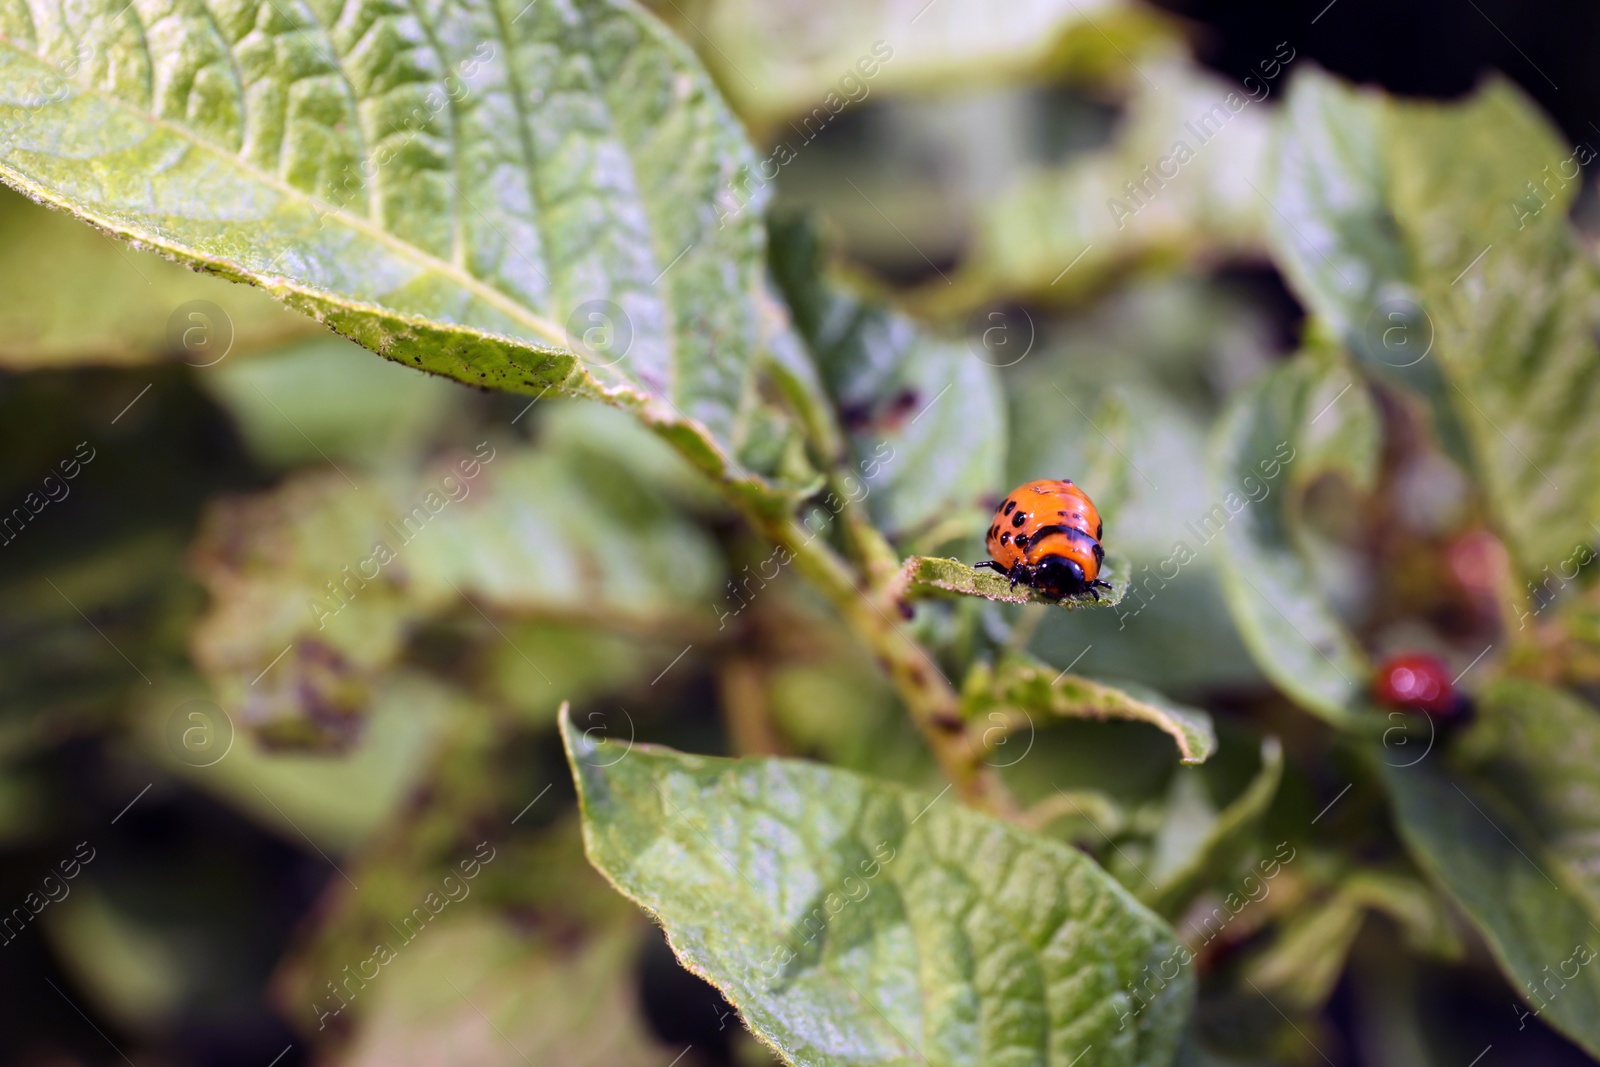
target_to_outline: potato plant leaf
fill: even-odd
[[[794,328],[806,343],[849,441],[850,476],[865,484],[867,508],[889,536],[900,540],[939,527],[947,538],[977,532],[986,518],[984,502],[1002,480],[1006,440],[1006,414],[996,369],[963,342],[934,337],[908,317],[883,304],[857,298],[825,276],[827,250],[813,226],[801,216],[774,218],[770,251],[773,277],[792,310]]]
[[[1067,65],[1090,77],[1132,78],[1125,56],[1175,36],[1176,24],[1156,11],[1116,0],[1037,0],[1017,5],[999,20],[981,0],[959,0],[924,9],[887,0],[828,0],[820,3],[762,0],[719,0],[693,19],[677,4],[655,0],[652,4],[667,20],[684,23],[690,41],[705,40],[704,58],[719,74],[741,112],[767,122],[793,115],[798,136],[789,138],[791,148],[803,146],[847,106],[879,92],[993,79],[999,69],[1013,77]]]
[[[1359,486],[1368,483],[1376,471],[1378,421],[1368,392],[1339,361],[1324,353],[1307,352],[1269,373],[1236,397],[1218,424],[1208,450],[1214,505],[1202,523],[1209,539],[1219,535],[1224,543],[1218,557],[1229,607],[1246,644],[1267,676],[1301,705],[1333,723],[1351,725],[1360,713],[1369,669],[1361,651],[1319,589],[1302,553],[1298,508],[1299,492],[1322,472],[1341,471]]]
[[[183,269],[153,253],[130,249],[58,212],[47,210],[0,185],[0,226],[6,237],[0,244],[0,366],[13,370],[54,368],[85,364],[114,366],[177,359],[198,367],[305,336],[325,333],[315,322],[282,307],[263,292]]]
[[[198,269],[249,282],[375,352],[475,385],[541,396],[546,390],[598,398],[634,411],[706,470],[762,506],[778,508],[788,496],[739,465],[753,394],[762,244],[759,210],[721,221],[713,201],[754,153],[694,56],[651,16],[623,0],[538,4],[513,16],[490,0],[470,0],[441,9],[364,9],[354,15],[326,2],[293,2],[217,15],[200,6],[94,0],[86,4],[0,10],[0,179],[115,236]]]
[[[1577,156],[1588,150],[1571,148],[1531,99],[1508,82],[1495,80],[1463,106],[1394,105],[1387,130],[1395,177],[1392,196],[1438,337],[1437,349],[1462,421],[1474,446],[1478,470],[1491,506],[1528,570],[1558,563],[1580,545],[1593,544],[1600,507],[1600,342],[1600,273],[1566,217],[1579,186]],[[1559,181],[1545,184],[1545,166]]]
[[[318,336],[250,358],[225,361],[197,376],[200,385],[231,414],[237,432],[258,461],[281,468],[326,462],[398,467],[413,463],[440,444],[444,429],[475,395],[453,382],[372,357],[365,350],[318,328]],[[245,286],[227,286],[240,292],[257,292]]]
[[[219,740],[215,751],[195,753],[188,745],[173,746],[166,732],[172,709],[200,697],[197,709],[204,706],[205,691],[200,685],[188,690],[160,689],[141,711],[139,739],[148,755],[167,770],[286,835],[303,835],[330,851],[355,850],[397,816],[429,771],[432,757],[449,719],[483,713],[482,708],[465,700],[461,694],[422,673],[402,668],[376,680],[369,715],[359,743],[337,760],[322,753],[272,751],[247,736],[232,736],[225,749]],[[224,772],[215,769],[224,758],[228,764]]]
[[[1600,947],[1593,908],[1580,898],[1565,872],[1535,836],[1474,785],[1443,768],[1437,758],[1406,766],[1391,765],[1380,752],[1381,771],[1392,799],[1398,831],[1418,863],[1436,880],[1477,927],[1513,988],[1540,1018],[1595,1054],[1600,1054],[1600,969],[1592,965]],[[1550,974],[1560,972],[1560,989],[1544,984]]]
[[[556,940],[572,937],[565,929],[555,936],[528,929],[532,925],[512,917],[479,913],[447,917],[414,950],[404,945],[362,1009],[350,1047],[340,1056],[343,1067],[382,1067],[403,1062],[451,1062],[471,1048],[479,1063],[509,1066],[517,1064],[577,1064],[612,1067],[659,1067],[675,1054],[652,1035],[637,1004],[636,978],[640,941],[639,919],[571,944]]]
[[[1182,913],[1213,880],[1226,876],[1255,844],[1254,832],[1276,796],[1283,772],[1282,746],[1276,738],[1269,737],[1262,742],[1260,751],[1261,767],[1246,789],[1221,811],[1185,865],[1161,878],[1160,885],[1138,895],[1160,914],[1174,918]]]
[[[1268,221],[1274,252],[1292,283],[1324,325],[1376,376],[1416,391],[1429,406],[1443,446],[1465,464],[1472,464],[1472,452],[1455,409],[1455,400],[1433,352],[1436,331],[1422,304],[1422,296],[1389,188],[1391,177],[1386,150],[1386,100],[1381,95],[1350,87],[1310,65],[1294,77],[1276,136],[1272,195],[1274,211]]]
[[[1018,656],[1006,659],[994,668],[980,662],[970,671],[963,685],[963,716],[973,721],[998,712],[1003,716],[1019,714],[1029,718],[1037,711],[1043,721],[1052,718],[1122,719],[1147,723],[1170,735],[1178,747],[1181,762],[1194,765],[1206,761],[1216,748],[1216,735],[1208,713],[1174,702],[1153,690],[1130,683],[1109,684],[1066,673],[1030,657]]]
[[[904,562],[899,579],[905,596],[912,599],[954,594],[976,596],[995,601],[1050,604],[1072,610],[1089,607],[1116,607],[1128,590],[1127,564],[1114,554],[1108,554],[1101,575],[1113,588],[1096,590],[1098,597],[1088,592],[1054,601],[1021,583],[1013,587],[1007,578],[990,569],[978,569],[957,559],[913,556]]]
[[[1600,347],[1595,338],[1600,280],[1566,218],[1584,148],[1568,149],[1528,98],[1503,81],[1493,81],[1461,104],[1408,104],[1352,89],[1317,71],[1305,71],[1294,84],[1280,137],[1273,228],[1274,244],[1293,284],[1333,333],[1379,375],[1415,389],[1431,405],[1442,443],[1477,470],[1498,519],[1530,571],[1559,560],[1593,536],[1588,524],[1600,517],[1600,426],[1590,415],[1600,403]]]
[[[192,634],[193,655],[225,705],[284,741],[345,739],[359,722],[373,681],[396,662],[417,625],[452,612],[606,626],[639,633],[713,629],[712,600],[721,565],[705,532],[674,509],[657,487],[621,465],[590,458],[580,467],[569,449],[515,447],[502,441],[414,469],[322,471],[296,476],[268,493],[222,501],[211,510],[194,552],[195,569],[212,594],[211,608]],[[556,690],[552,678],[571,676],[514,649],[551,710],[566,694]],[[609,530],[604,545],[594,542],[595,528]]]
[[[1434,364],[1420,358],[1427,342],[1417,320],[1416,293],[1402,232],[1386,193],[1383,116],[1385,105],[1382,95],[1349,87],[1312,66],[1295,74],[1276,136],[1270,229],[1279,262],[1319,318],[1364,362],[1417,386],[1416,375],[1433,372]],[[1379,310],[1384,301],[1393,299],[1398,318]]]
[[[1112,144],[1053,167],[1028,170],[982,209],[972,255],[951,288],[942,283],[924,288],[929,311],[948,314],[951,303],[970,308],[1022,294],[1050,302],[1079,298],[1138,268],[1200,262],[1227,254],[1257,255],[1266,241],[1264,217],[1271,212],[1257,191],[1265,183],[1270,129],[1266,108],[1226,82],[1204,74],[1188,63],[1165,60],[1140,64],[1150,75],[1133,82],[1127,113]]]
[[[1263,954],[1250,961],[1246,972],[1250,981],[1289,1011],[1306,1014],[1318,1011],[1332,994],[1336,983],[1344,971],[1349,953],[1366,917],[1366,910],[1360,902],[1343,893],[1335,894],[1289,917],[1279,935]]]
[[[1478,694],[1479,722],[1461,741],[1458,757],[1481,787],[1515,809],[1553,857],[1567,868],[1576,884],[1586,893],[1591,909],[1600,917],[1600,773],[1600,725],[1595,708],[1571,693],[1531,681],[1510,678],[1493,681]]]
[[[923,1063],[974,1064],[1016,1060],[1065,1067],[1088,1054],[1097,1065],[1169,1065],[1189,1006],[1194,978],[1171,931],[1082,853],[943,799],[824,766],[791,760],[706,758],[609,740],[562,712],[562,730],[582,806],[586,850],[593,865],[662,924],[681,962],[722,989],[752,1030],[790,1063],[814,1067]],[[1130,985],[1165,964],[1178,974],[1133,998]]]
[[[1460,957],[1461,943],[1452,929],[1444,902],[1436,893],[1413,877],[1363,868],[1342,881],[1329,897],[1287,916],[1280,936],[1245,966],[1250,981],[1280,1002],[1303,1014],[1317,1011],[1328,1001],[1345,970],[1349,953],[1369,911],[1383,914],[1399,926],[1410,948],[1454,959]]]

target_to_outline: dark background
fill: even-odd
[[[1308,3],[1275,3],[1270,0],[1166,0],[1156,5],[1192,21],[1197,58],[1219,71],[1242,80],[1256,61],[1285,39],[1305,57],[1344,77],[1380,86],[1394,93],[1426,97],[1455,97],[1467,93],[1492,69],[1506,74],[1530,93],[1574,141],[1600,139],[1600,69],[1594,62],[1594,43],[1600,39],[1600,6],[1554,0],[1441,0],[1435,3],[1392,0],[1314,0]]]

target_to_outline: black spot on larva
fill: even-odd
[[[1007,545],[1010,541],[1010,534],[1008,530],[1000,535],[1000,545]]]
[[[1097,541],[1102,539],[1103,529],[1103,523],[1097,523],[1095,537]]]
[[[1058,516],[1066,516],[1067,512],[1064,510],[1058,510]]]
[[[1021,511],[1017,511],[1012,517],[1012,527],[1021,527],[1027,519],[1027,514]]]
[[[1004,505],[1003,513],[1006,515],[1010,515],[1016,506],[1016,501],[1008,499]]]
[[[1026,534],[1018,533],[1015,538],[1015,544],[1018,549],[1026,549],[1028,542],[1028,538]]]

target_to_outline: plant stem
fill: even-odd
[[[994,769],[982,763],[961,715],[958,694],[924,648],[907,634],[896,616],[898,608],[885,593],[893,582],[894,570],[863,590],[843,561],[814,533],[792,518],[767,518],[760,524],[769,537],[792,552],[797,567],[830,601],[879,660],[943,772],[965,803],[1012,819],[1019,811]]]
[[[718,690],[727,728],[735,751],[740,756],[771,756],[787,754],[769,715],[768,700],[769,677],[762,659],[735,652],[720,662],[717,671]]]
[[[880,589],[899,571],[900,559],[879,530],[871,522],[863,506],[865,497],[858,501],[850,497],[843,484],[843,478],[837,471],[831,479],[834,491],[843,502],[841,513],[847,540],[866,574],[870,587]]]

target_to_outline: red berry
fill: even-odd
[[[1409,654],[1390,657],[1379,666],[1373,684],[1374,697],[1381,703],[1394,707],[1439,716],[1453,714],[1459,706],[1448,669],[1438,658],[1424,654]]]

